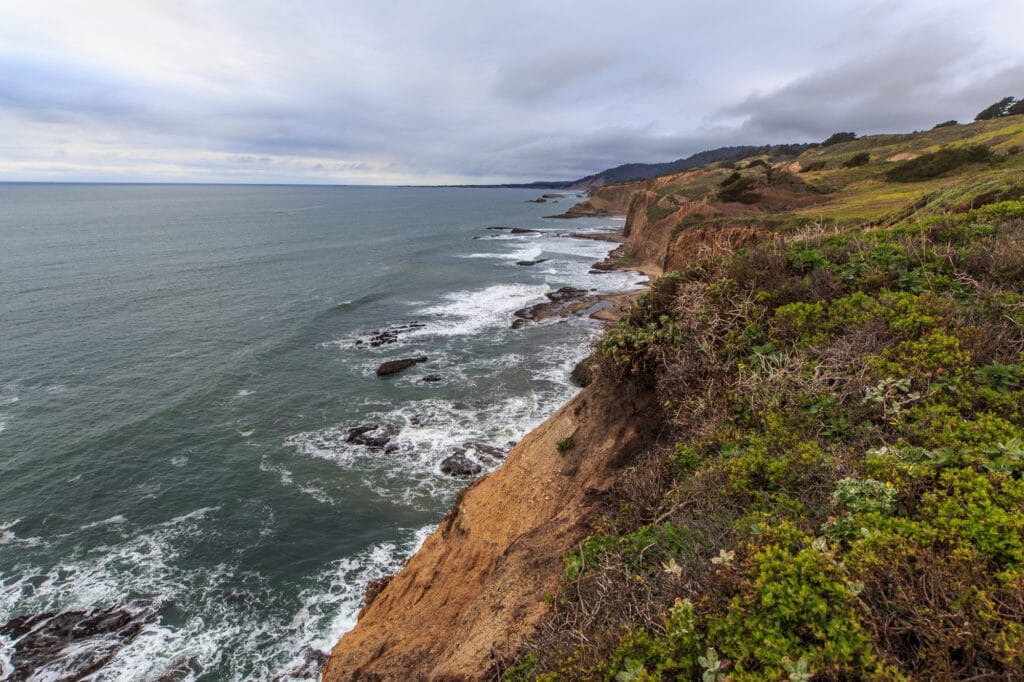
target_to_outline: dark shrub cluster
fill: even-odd
[[[967,164],[988,161],[992,156],[992,150],[985,145],[976,144],[959,147],[947,147],[936,152],[922,155],[916,158],[901,162],[886,172],[887,180],[899,182],[911,182],[928,180],[947,174]]]
[[[842,165],[843,168],[852,168],[865,165],[870,162],[870,154],[867,152],[860,152],[847,159]]]
[[[818,160],[806,164],[802,163],[799,172],[803,173],[822,170],[826,167],[826,160]]]
[[[750,204],[755,203],[761,198],[759,194],[752,191],[757,181],[751,176],[742,174],[738,172],[734,172],[720,184],[718,192],[718,198],[724,202],[738,202]]]
[[[821,146],[825,147],[841,143],[853,141],[857,139],[856,133],[852,132],[836,132],[821,143]]]
[[[1024,100],[1019,100],[1011,96],[1007,96],[987,107],[976,115],[975,121],[990,120],[1007,116],[1024,114]]]

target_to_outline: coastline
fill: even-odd
[[[530,432],[514,447],[502,465],[468,484],[439,525],[397,573],[369,585],[355,626],[338,640],[322,672],[326,681],[365,679],[479,679],[514,654],[520,642],[530,636],[549,606],[543,595],[555,593],[562,576],[562,556],[587,533],[600,505],[601,491],[609,489],[633,454],[643,451],[653,434],[644,421],[648,408],[641,398],[625,399],[599,376]],[[628,222],[624,230],[608,233],[576,233],[565,236],[617,244],[591,272],[631,271],[649,278],[642,288],[596,295],[599,304],[587,315],[607,328],[616,322],[662,271],[658,265],[631,256]],[[564,310],[559,315],[580,314],[579,310]],[[566,438],[574,445],[564,449]]]

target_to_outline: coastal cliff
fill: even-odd
[[[657,436],[647,415],[654,414],[648,398],[624,399],[599,379],[526,436],[512,451],[503,467],[471,484],[436,530],[408,563],[361,612],[357,626],[337,643],[322,676],[326,682],[349,680],[474,679],[484,677],[514,652],[532,634],[562,578],[562,558],[590,532],[590,522],[601,509],[603,495],[636,455]]]
[[[1024,671],[1024,259],[1024,121],[1019,119],[919,134],[868,138],[808,150],[795,163],[761,158],[618,186],[604,200],[627,214],[623,243],[611,259],[619,266],[669,271],[604,336],[597,380],[518,444],[501,469],[473,483],[423,547],[365,608],[357,625],[334,649],[323,679],[648,679],[1021,679]]]

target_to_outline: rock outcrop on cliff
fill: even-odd
[[[503,467],[471,484],[453,508],[408,564],[363,608],[357,626],[338,642],[323,673],[324,681],[363,680],[478,680],[506,660],[532,632],[548,607],[543,597],[555,594],[563,576],[562,557],[591,531],[589,523],[601,509],[603,495],[632,460],[657,437],[649,416],[658,413],[642,399],[630,400],[598,380],[527,436],[513,449]],[[557,446],[565,438],[572,438],[572,447]]]

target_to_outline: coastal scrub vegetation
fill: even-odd
[[[712,254],[658,279],[636,307],[607,333],[601,347],[601,380],[656,395],[668,441],[635,461],[606,501],[589,537],[564,557],[564,580],[544,626],[530,645],[505,667],[505,680],[790,680],[1019,679],[1024,676],[1024,207],[1021,185],[986,177],[945,198],[942,211],[908,210],[869,230],[806,230],[727,255]],[[962,164],[990,161],[990,149],[946,148],[889,166],[899,182],[935,177]],[[752,188],[735,172],[717,190],[742,194]]]
[[[1019,100],[1012,96],[1007,96],[987,107],[976,115],[975,121],[989,120],[997,118],[1015,115],[1024,114],[1024,100]]]

